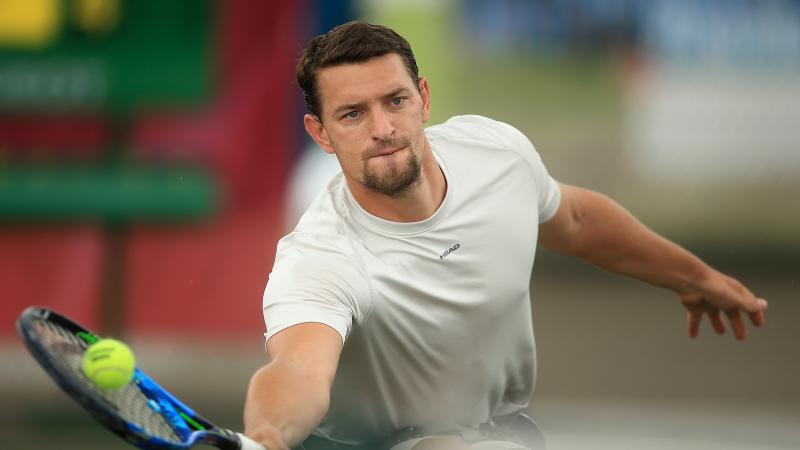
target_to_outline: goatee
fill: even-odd
[[[372,190],[391,197],[400,196],[419,183],[421,175],[421,162],[413,152],[408,148],[410,154],[404,165],[391,165],[382,173],[376,173],[368,168],[366,161],[364,167],[364,176],[363,185]]]

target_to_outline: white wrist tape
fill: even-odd
[[[241,450],[269,450],[262,445],[254,441],[241,433],[237,433],[241,441]]]

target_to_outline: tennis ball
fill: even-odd
[[[132,379],[136,364],[134,356],[130,348],[122,342],[112,339],[102,339],[89,347],[83,355],[82,364],[82,369],[87,378],[96,386],[103,389],[118,389],[128,384]]]

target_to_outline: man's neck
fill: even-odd
[[[441,169],[431,150],[428,142],[422,156],[420,181],[405,192],[396,196],[388,196],[365,187],[359,182],[348,177],[346,179],[349,188],[354,198],[363,209],[373,215],[389,221],[409,223],[422,221],[430,217],[436,212],[443,201],[447,190],[447,182]]]

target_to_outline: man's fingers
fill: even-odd
[[[750,313],[762,312],[766,310],[768,306],[768,302],[765,299],[752,296],[752,297],[745,302],[743,309]]]
[[[724,334],[726,330],[726,327],[720,315],[720,310],[714,310],[708,312],[711,324],[715,331],[719,334]]]
[[[739,311],[737,309],[732,311],[727,311],[726,313],[728,316],[734,334],[736,338],[742,340],[747,337],[747,329]]]
[[[748,313],[750,317],[751,322],[756,326],[760,326],[764,324],[765,318],[764,313],[768,307],[768,304],[766,300],[757,297],[753,307],[748,309]]]
[[[699,327],[703,313],[690,311],[688,313],[688,330],[690,338],[696,338],[699,333]]]
[[[765,317],[763,312],[759,311],[754,313],[749,313],[750,319],[752,323],[756,326],[761,326],[763,325],[765,321]]]

